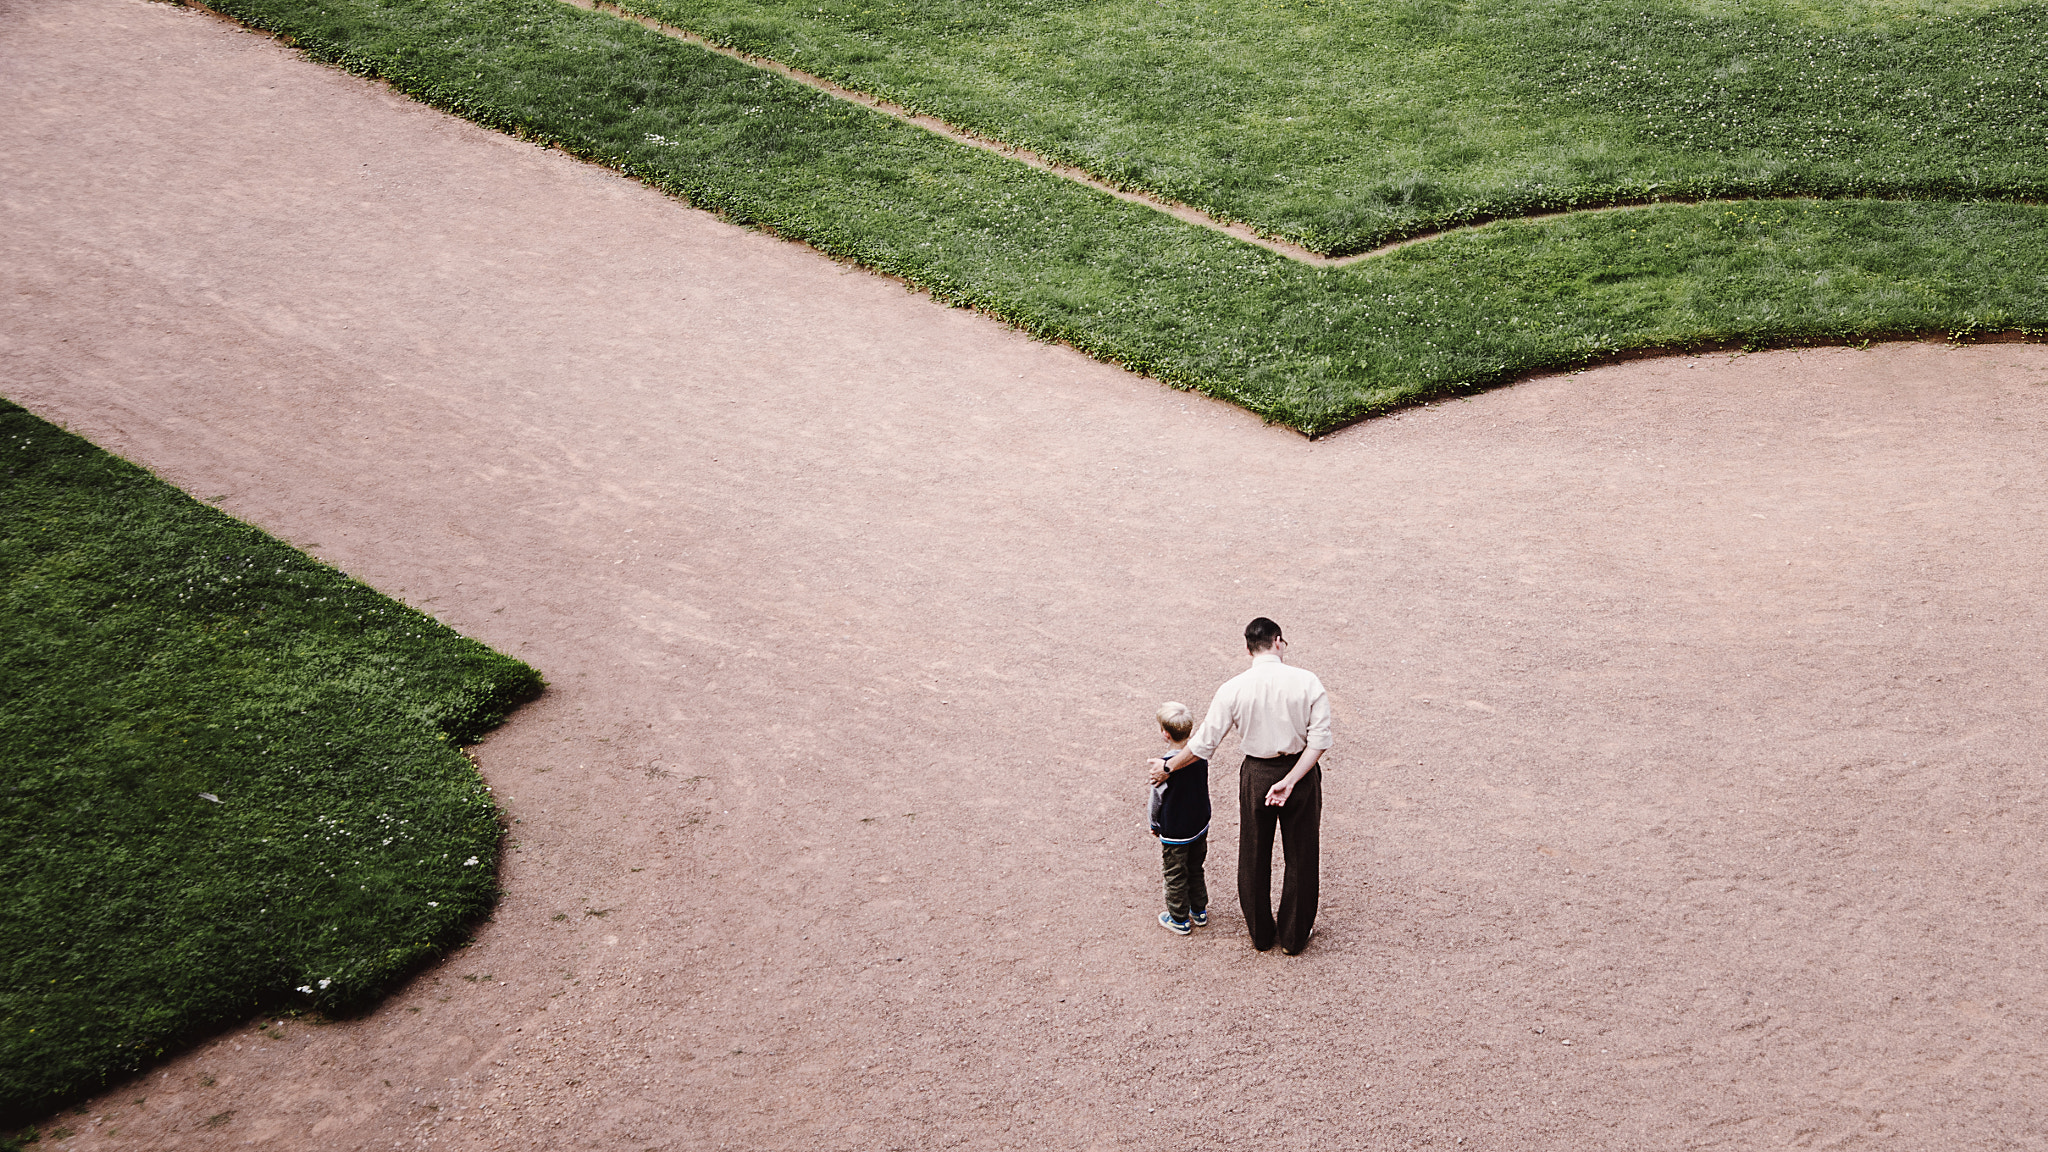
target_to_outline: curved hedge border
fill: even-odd
[[[16,1122],[140,1067],[195,1033],[266,1007],[305,1006],[343,1014],[367,1005],[408,972],[460,942],[496,901],[497,806],[457,745],[476,739],[542,686],[536,671],[464,637],[5,401],[0,401],[0,732],[0,934],[7,942],[0,983],[0,1116]]]
[[[1336,269],[1314,269],[931,133],[630,23],[547,0],[223,0],[216,6],[253,26],[291,38],[301,50],[479,122],[610,166],[736,222],[764,228],[1179,387],[1203,390],[1313,435],[1398,405],[1643,350],[1861,341],[1930,333],[2040,332],[2048,327],[2048,210],[2021,204],[1857,201],[1679,205],[1488,225]]]

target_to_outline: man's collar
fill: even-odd
[[[1265,662],[1280,662],[1280,656],[1276,653],[1268,650],[1254,655],[1252,662],[1254,665]]]

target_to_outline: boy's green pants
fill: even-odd
[[[1183,921],[1188,919],[1191,909],[1207,909],[1209,900],[1204,873],[1207,850],[1207,833],[1186,844],[1162,844],[1162,859],[1165,899],[1168,913],[1176,920]]]

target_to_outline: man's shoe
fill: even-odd
[[[1179,935],[1186,936],[1191,934],[1191,927],[1189,922],[1172,918],[1171,914],[1167,912],[1161,912],[1158,918],[1159,924],[1166,929]]]
[[[1188,922],[1194,927],[1206,927],[1208,923],[1208,915],[1206,909],[1191,910]]]
[[[1312,940],[1316,930],[1312,926],[1305,938],[1301,948],[1290,950],[1283,950],[1286,955],[1293,956],[1299,955],[1306,947],[1308,943]]]

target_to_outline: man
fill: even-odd
[[[1244,634],[1252,665],[1219,689],[1204,721],[1184,748],[1152,774],[1156,784],[1175,770],[1212,757],[1230,729],[1238,729],[1244,758],[1240,771],[1240,842],[1238,884],[1240,903],[1256,949],[1266,951],[1277,941],[1288,956],[1300,954],[1313,931],[1318,895],[1318,844],[1321,802],[1320,758],[1332,745],[1329,702],[1322,684],[1314,674],[1282,663],[1287,644],[1278,624],[1261,616],[1247,625]],[[1277,923],[1271,905],[1271,855],[1276,824],[1281,836],[1285,873]]]

